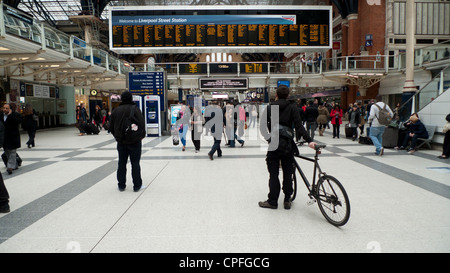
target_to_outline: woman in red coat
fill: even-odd
[[[331,122],[333,126],[333,138],[337,137],[338,138],[339,138],[340,126],[341,123],[342,125],[342,120],[343,112],[339,105],[336,105],[331,111],[330,115],[331,117]]]

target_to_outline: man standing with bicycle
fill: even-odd
[[[269,143],[269,149],[266,156],[267,167],[270,175],[268,200],[259,202],[259,207],[266,208],[277,209],[280,192],[280,182],[278,176],[279,174],[280,160],[283,172],[283,191],[285,195],[284,200],[284,209],[290,209],[291,205],[290,199],[293,192],[292,181],[292,176],[294,172],[294,155],[299,153],[298,149],[293,140],[294,134],[292,129],[294,126],[298,140],[301,136],[309,143],[309,147],[314,149],[315,145],[305,128],[303,127],[299,111],[295,104],[287,100],[290,92],[289,88],[285,85],[281,85],[277,88],[276,97],[276,101],[272,103],[267,107],[262,116],[260,129],[263,136]]]

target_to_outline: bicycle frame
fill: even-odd
[[[294,159],[295,166],[299,172],[305,184],[309,191],[309,195],[314,195],[314,191],[316,183],[316,178],[317,176],[321,176],[325,173],[323,173],[318,162],[318,156],[320,153],[320,149],[316,149],[316,152],[313,159],[300,155],[294,155],[294,158],[295,157],[315,163],[314,164],[313,179],[312,186],[309,181],[300,167],[297,161],[295,160]]]

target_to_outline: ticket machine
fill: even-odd
[[[143,110],[142,105],[142,96],[137,95],[133,95],[133,102],[138,106],[141,111]]]
[[[145,116],[146,128],[147,136],[161,136],[161,126],[160,103],[160,96],[146,95],[145,97],[144,95],[145,112]]]

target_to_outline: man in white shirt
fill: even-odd
[[[382,137],[385,129],[385,125],[379,124],[378,120],[380,109],[384,109],[385,103],[380,100],[382,100],[382,96],[377,94],[376,99],[376,103],[372,105],[371,109],[370,107],[370,112],[368,120],[371,124],[370,131],[369,135],[373,143],[376,148],[375,155],[377,155],[382,156],[384,152],[384,149],[382,145]],[[386,108],[390,113],[391,117],[393,117],[393,113],[389,106],[387,105],[386,104]],[[375,106],[378,105],[379,107]]]

